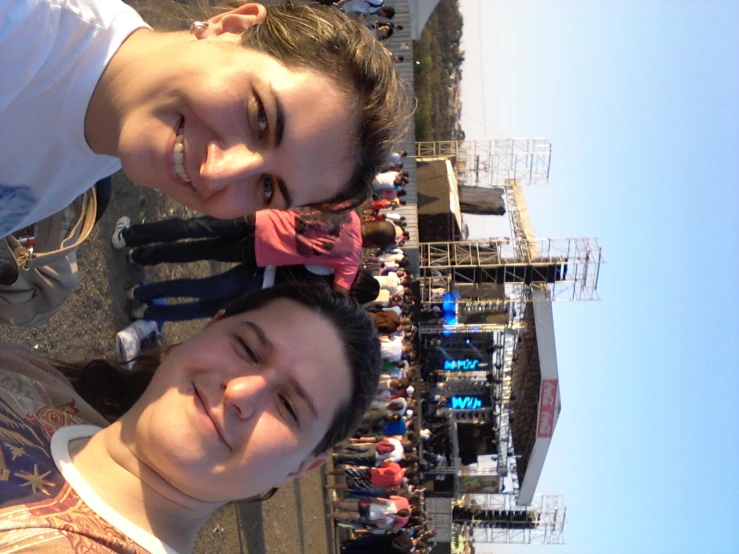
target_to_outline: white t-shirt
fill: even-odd
[[[396,272],[390,272],[383,276],[373,276],[379,282],[381,289],[387,290],[391,294],[389,295],[394,295],[404,289],[400,283],[400,279]]]
[[[376,14],[378,9],[383,6],[385,0],[347,0],[340,8],[346,13],[357,13],[369,15],[373,15]]]
[[[384,522],[377,525],[383,528],[390,528],[393,524],[395,520],[394,515],[398,512],[394,502],[390,502],[386,504],[375,502],[371,502],[369,512],[369,520],[372,521],[384,520]]]
[[[391,295],[387,290],[381,289],[378,294],[375,300],[374,300],[368,304],[371,305],[382,306],[384,307],[388,305]]]
[[[405,256],[402,250],[394,249],[389,252],[375,256],[380,262],[384,262],[391,261],[398,262],[402,260]]]
[[[400,153],[398,152],[394,152],[389,156],[388,161],[390,164],[396,164],[402,161],[402,157]]]
[[[395,180],[400,173],[397,171],[387,171],[376,174],[373,181],[373,186],[376,190],[380,190],[391,189],[395,186]]]
[[[89,101],[103,71],[124,40],[135,30],[147,26],[135,11],[118,0],[3,0],[0,7],[0,238],[61,210],[98,181],[121,168],[118,158],[93,153],[84,137],[84,121]]]
[[[380,337],[381,355],[382,359],[393,362],[398,361],[402,358],[403,348],[403,341],[401,336],[392,338],[386,337]]]

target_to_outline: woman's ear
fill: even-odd
[[[225,309],[221,309],[208,321],[204,327],[205,328],[207,328],[221,319],[225,313]]]
[[[267,14],[267,10],[262,4],[256,3],[246,3],[235,9],[221,13],[211,18],[207,22],[209,26],[196,34],[198,39],[220,37],[226,40],[232,40],[236,38],[247,29],[265,21]]]
[[[301,462],[300,466],[294,471],[288,474],[284,480],[275,486],[280,487],[284,485],[288,482],[302,475],[303,473],[317,469],[325,464],[328,460],[330,456],[329,452],[324,452],[316,456],[310,456]]]

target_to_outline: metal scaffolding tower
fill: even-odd
[[[420,243],[420,272],[422,303],[440,303],[444,292],[451,290],[460,292],[463,298],[485,299],[490,302],[528,301],[528,287],[550,287],[550,300],[596,300],[600,265],[603,260],[600,246],[594,238],[542,239],[535,240],[508,238],[497,238],[485,240],[426,243]]]
[[[514,496],[504,494],[464,495],[455,508],[454,522],[472,528],[468,536],[475,543],[551,544],[564,544],[563,532],[566,521],[566,508],[563,495],[536,495],[531,505],[526,508],[515,506]],[[464,519],[457,516],[464,515]]]
[[[452,161],[458,184],[472,186],[504,186],[506,180],[515,179],[525,185],[540,185],[548,183],[552,149],[549,138],[523,138],[519,139],[508,139],[465,141],[416,142],[416,157],[447,157]]]

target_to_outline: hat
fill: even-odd
[[[406,388],[406,393],[409,395],[413,395],[415,391],[415,388],[411,385]]]

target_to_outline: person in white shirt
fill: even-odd
[[[157,189],[193,209],[221,218],[239,217],[264,208],[286,209],[295,206],[357,206],[371,194],[371,178],[387,162],[391,144],[402,138],[409,112],[407,94],[397,78],[392,55],[359,25],[334,8],[302,5],[268,8],[251,2],[193,25],[191,32],[154,32],[131,7],[118,0],[7,0],[0,3],[0,238],[58,212],[100,180],[121,168],[138,184]],[[290,32],[291,43],[283,42],[281,32]]]
[[[397,362],[402,358],[403,352],[403,339],[402,334],[398,336],[386,336],[380,337],[380,346],[382,359],[392,362]]]
[[[369,15],[375,15],[388,19],[392,19],[395,14],[395,9],[391,6],[384,4],[384,0],[341,0],[336,4],[341,10],[348,14]]]
[[[398,152],[394,152],[389,156],[388,161],[390,164],[396,164],[401,163],[402,159],[402,158],[407,156],[407,152],[406,150],[402,150]]]
[[[400,182],[398,178],[401,172],[397,171],[385,171],[375,175],[373,182],[373,188],[377,191],[393,189],[395,186],[399,186]]]

